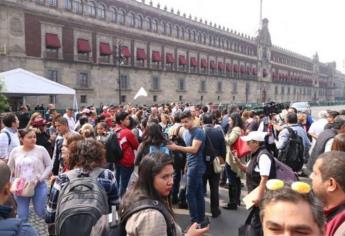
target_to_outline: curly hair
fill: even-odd
[[[103,167],[106,162],[105,154],[106,152],[103,145],[97,141],[92,139],[82,139],[84,140],[75,141],[71,143],[68,147],[69,151],[70,151],[68,160],[66,164],[70,170],[76,167],[79,167],[87,171],[90,171],[97,167]]]

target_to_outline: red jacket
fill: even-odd
[[[129,167],[134,167],[134,163],[135,157],[134,150],[138,150],[137,149],[139,145],[138,141],[135,136],[130,129],[120,125],[116,125],[115,130],[116,133],[117,131],[118,140],[121,146],[122,152],[123,155],[121,160],[119,162],[120,166]]]
[[[345,203],[335,208],[325,211],[324,212],[326,216],[327,219],[326,230],[325,236],[333,236],[339,227],[343,224],[345,224],[345,206],[344,208]],[[340,212],[336,212],[337,210]],[[343,209],[338,209],[341,208]]]

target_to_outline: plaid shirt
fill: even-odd
[[[66,174],[62,172],[62,174],[58,176],[54,184],[51,189],[48,202],[46,217],[46,223],[54,223],[55,221],[55,216],[57,205],[60,190],[69,182],[69,180]],[[108,198],[108,203],[111,210],[111,206],[118,205],[119,203],[119,197],[118,193],[117,184],[114,174],[110,170],[106,169],[98,176],[97,181],[104,189],[106,191]]]

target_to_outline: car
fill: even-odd
[[[311,114],[311,108],[308,102],[297,102],[293,103],[289,106],[295,108],[297,109],[297,112],[302,112],[307,114]]]

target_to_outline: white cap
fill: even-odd
[[[267,132],[257,131],[253,131],[251,132],[246,136],[241,137],[242,140],[246,142],[253,140],[255,141],[264,142],[265,140],[265,138],[267,134]]]

